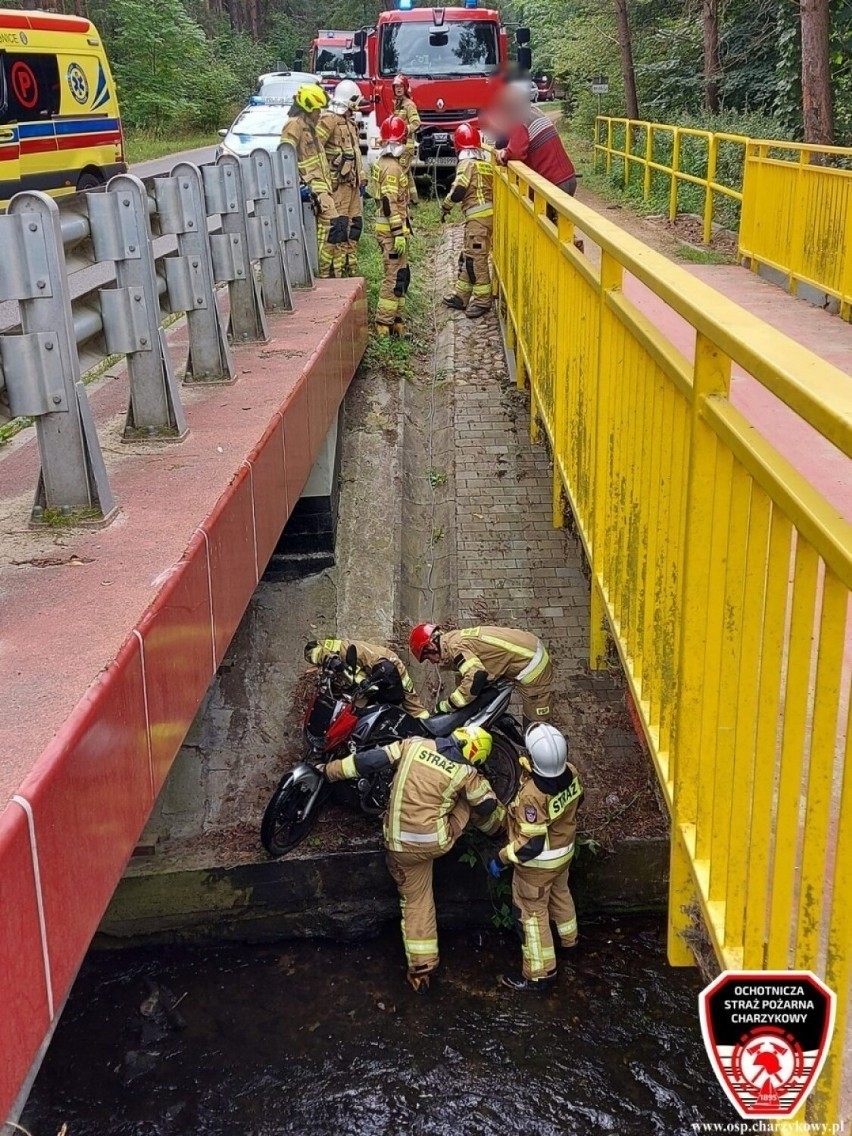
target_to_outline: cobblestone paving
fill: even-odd
[[[546,447],[529,443],[528,396],[510,383],[496,312],[473,322],[460,313],[447,314],[454,347],[456,531],[459,626],[492,622],[523,627],[540,635],[551,651],[555,668],[554,722],[567,733],[574,760],[580,767],[587,793],[583,827],[597,838],[608,841],[620,835],[649,835],[667,830],[656,797],[654,770],[638,743],[626,709],[626,688],[620,676],[591,672],[588,667],[589,584],[579,541],[551,524],[552,471]],[[455,264],[461,228],[447,233],[448,259]]]

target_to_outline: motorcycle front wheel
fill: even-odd
[[[282,779],[266,808],[261,827],[261,842],[271,856],[277,858],[284,855],[305,839],[315,824],[323,795],[315,801],[313,808],[306,812],[306,808],[313,794],[313,787],[303,778],[298,778],[291,772]]]
[[[488,759],[482,768],[495,794],[502,804],[506,805],[513,799],[517,791],[520,774],[516,747],[507,739],[498,733],[492,733],[492,749]]]

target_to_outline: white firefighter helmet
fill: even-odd
[[[362,99],[361,91],[356,83],[352,80],[344,79],[335,87],[332,97],[332,106],[342,112],[350,111],[354,113],[358,108]]]
[[[562,733],[549,723],[532,724],[527,730],[525,736],[525,743],[534,771],[545,777],[551,778],[560,776],[567,768],[567,742]]]

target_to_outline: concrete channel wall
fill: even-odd
[[[375,932],[398,915],[396,892],[383,864],[378,823],[329,808],[300,850],[281,861],[269,861],[257,838],[263,809],[284,768],[301,754],[302,645],[307,639],[335,633],[393,643],[404,657],[409,624],[423,618],[529,625],[551,645],[558,677],[557,722],[566,732],[586,785],[589,808],[581,817],[581,846],[571,877],[581,914],[664,909],[667,895],[668,838],[653,792],[653,774],[631,728],[617,675],[592,675],[585,666],[588,594],[578,542],[549,527],[550,481],[546,451],[531,445],[506,372],[497,320],[471,322],[444,312],[439,302],[447,280],[438,274],[433,284],[434,342],[430,365],[406,382],[361,367],[343,407],[336,566],[297,582],[262,580],[190,732],[139,848],[105,916],[97,942],[105,946],[133,941],[270,939],[316,935],[348,939]],[[438,916],[445,925],[487,927],[495,913],[484,870],[461,863],[454,854],[437,865]],[[411,672],[428,705],[440,696],[435,670],[414,665]]]

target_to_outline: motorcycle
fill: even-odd
[[[492,752],[482,769],[499,800],[506,805],[515,795],[519,778],[518,749],[524,745],[521,726],[508,711],[513,685],[504,679],[489,684],[483,672],[473,683],[473,701],[461,709],[416,719],[400,707],[381,698],[382,691],[370,675],[359,682],[354,681],[355,659],[347,657],[345,665],[336,659],[326,660],[321,667],[317,689],[307,708],[304,721],[305,757],[283,776],[267,806],[261,826],[261,840],[269,855],[280,858],[307,838],[323,806],[331,800],[358,809],[367,816],[378,817],[384,813],[389,799],[393,773],[390,767],[372,776],[330,783],[315,766],[358,752],[412,737],[446,737],[462,725],[480,725],[492,734]]]

